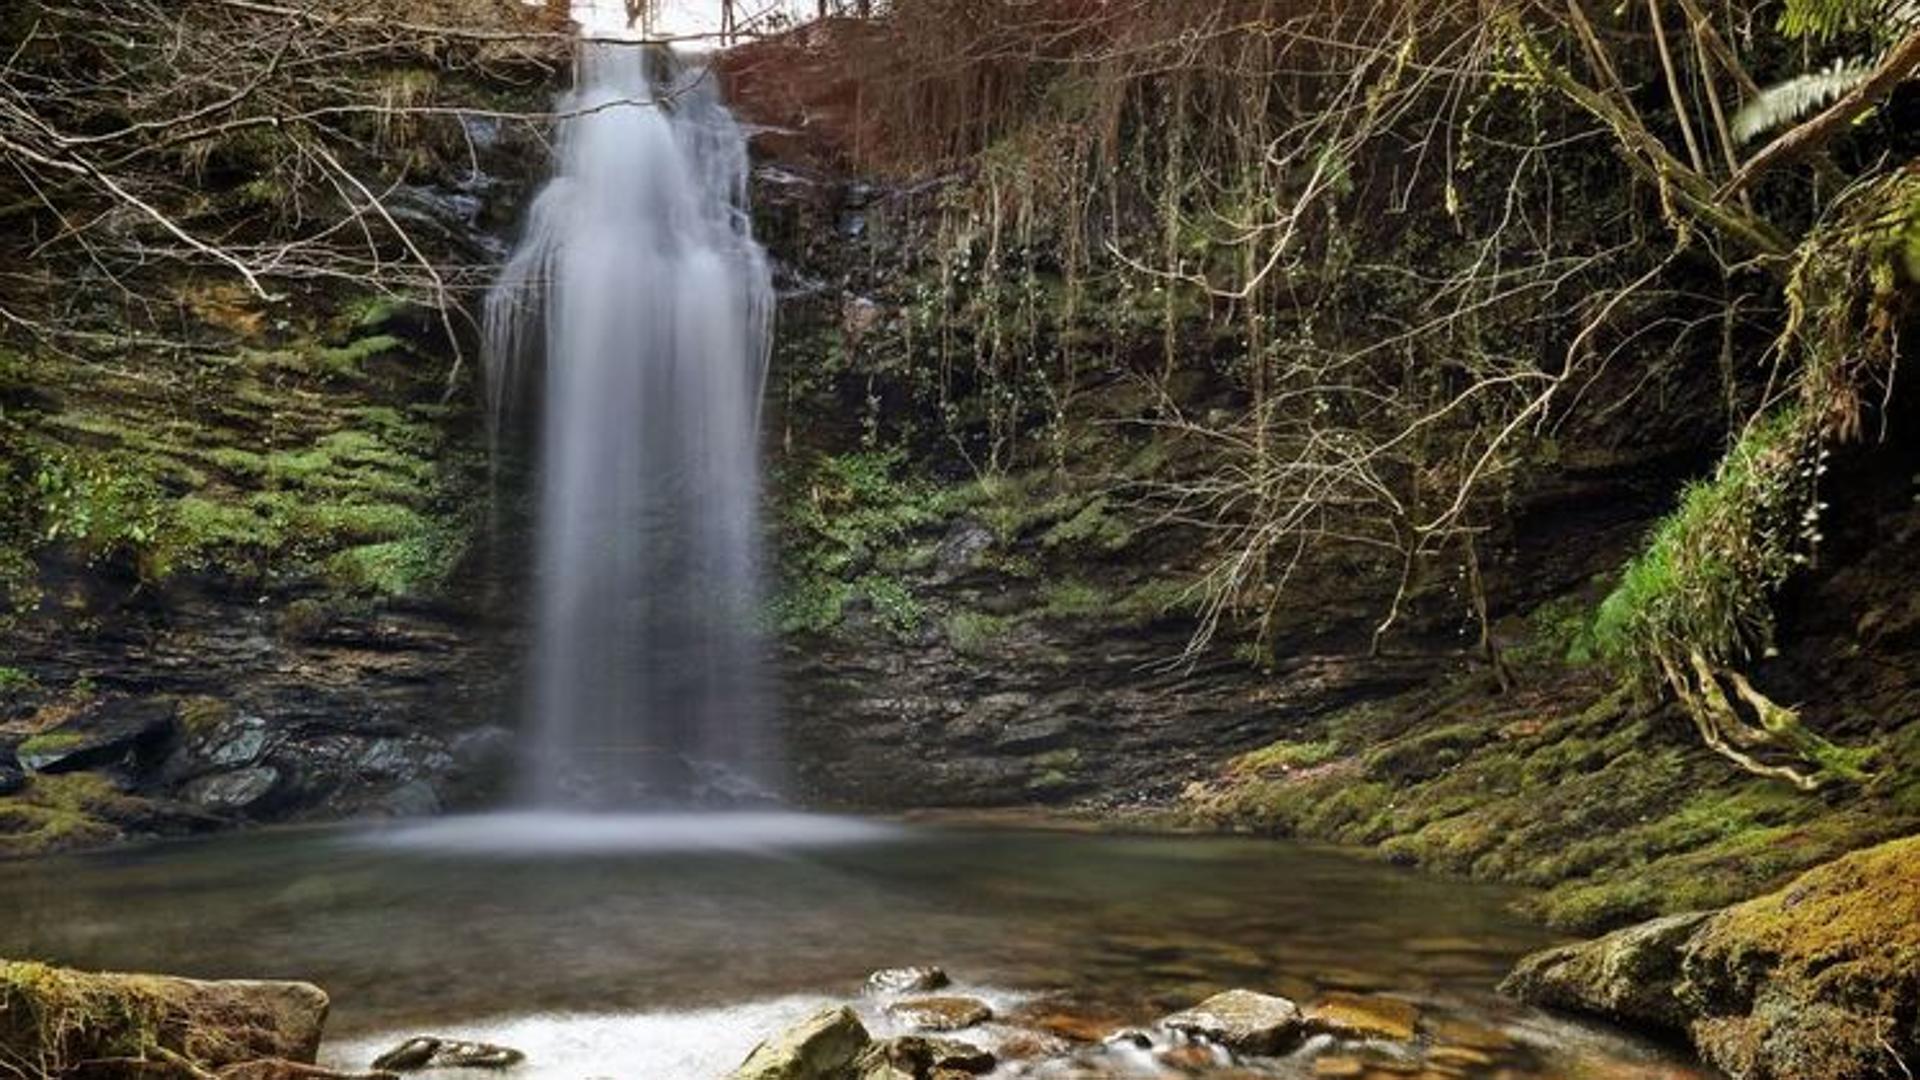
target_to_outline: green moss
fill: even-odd
[[[1651,683],[1663,679],[1662,664],[1684,667],[1687,651],[1698,650],[1714,662],[1735,661],[1770,642],[1773,624],[1771,595],[1804,559],[1803,549],[1812,530],[1814,465],[1809,454],[1809,425],[1800,410],[1788,408],[1749,428],[1708,480],[1688,486],[1678,508],[1656,526],[1645,552],[1628,565],[1616,589],[1601,604],[1593,629],[1593,640],[1603,655]]]
[[[467,550],[467,534],[464,530],[420,528],[411,530],[405,539],[360,545],[334,554],[326,563],[327,576],[334,585],[347,591],[393,597],[431,595],[449,580]]]
[[[116,793],[102,776],[86,773],[34,776],[24,791],[0,800],[0,858],[32,856],[96,847],[116,841],[123,833],[108,819],[122,810],[130,801]]]
[[[232,704],[221,699],[203,696],[185,698],[179,705],[178,716],[183,730],[190,736],[204,735],[233,719],[237,712]]]
[[[13,693],[35,689],[39,686],[38,680],[30,673],[17,667],[0,666],[0,693]]]
[[[786,580],[775,594],[771,607],[771,620],[775,629],[782,634],[822,633],[838,625],[854,588],[850,583],[820,576],[810,576],[800,580]]]
[[[1363,760],[1369,775],[1406,781],[1432,777],[1465,760],[1476,748],[1491,740],[1495,735],[1484,722],[1466,722],[1419,733],[1390,743],[1368,753]]]
[[[408,352],[410,348],[405,341],[390,335],[377,334],[354,340],[342,346],[316,348],[310,353],[311,361],[321,371],[332,375],[349,377],[359,375],[366,361],[381,355]]]
[[[998,643],[1005,639],[1012,627],[1012,621],[1008,618],[975,611],[961,611],[948,616],[944,628],[948,643],[957,652],[964,656],[979,657],[990,656]]]
[[[24,757],[32,757],[45,754],[57,754],[71,749],[85,742],[85,736],[75,732],[51,731],[33,735],[22,741],[17,748],[17,753]]]
[[[1518,664],[1559,663],[1581,665],[1593,662],[1600,655],[1594,629],[1595,610],[1585,597],[1576,594],[1556,598],[1535,608],[1526,618],[1526,639],[1506,651],[1506,660]]]
[[[1041,537],[1042,547],[1113,554],[1126,548],[1134,538],[1134,530],[1110,510],[1110,500],[1106,495],[1100,495],[1087,502],[1072,516],[1048,529]]]
[[[905,476],[903,453],[889,451],[816,456],[783,466],[775,476],[781,559],[778,581],[771,606],[772,624],[783,633],[822,632],[839,624],[847,601],[857,594],[867,597],[888,627],[904,637],[915,633],[926,617],[921,605],[897,575],[907,567],[899,557],[883,558],[878,554],[900,548],[914,531],[935,526],[944,518],[943,496],[938,488]],[[932,562],[932,544],[919,543],[917,561]]]
[[[1279,741],[1236,758],[1226,766],[1228,774],[1260,776],[1308,768],[1322,764],[1338,756],[1339,746],[1331,739],[1306,742]]]
[[[109,991],[101,978],[30,962],[0,962],[0,1029],[8,1034],[7,1044],[37,1075],[58,1076],[83,1060],[118,1059],[145,1060],[160,1050],[160,1031],[166,1011],[161,1001],[130,988]]]
[[[380,295],[364,297],[348,302],[341,311],[339,320],[348,330],[367,331],[378,330],[414,309],[414,305],[403,299]]]
[[[1111,609],[1111,600],[1107,593],[1098,587],[1080,580],[1070,579],[1047,585],[1042,592],[1043,613],[1049,617],[1064,619],[1088,618],[1108,614]]]
[[[885,626],[898,637],[905,639],[915,636],[924,623],[926,615],[924,607],[904,584],[897,579],[879,574],[870,574],[861,578],[856,585],[857,591],[867,599]]]

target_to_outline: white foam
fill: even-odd
[[[400,823],[357,834],[348,841],[357,845],[412,852],[506,857],[647,854],[706,852],[757,854],[891,842],[906,835],[902,827],[856,818],[783,812],[723,812],[591,813],[537,810],[439,818]]]
[[[490,1022],[452,1025],[429,1034],[509,1046],[527,1054],[526,1063],[510,1071],[514,1080],[586,1080],[603,1077],[635,1080],[711,1080],[737,1067],[760,1040],[832,1003],[826,999],[795,997],[700,1011],[654,1014],[581,1015],[535,1015]],[[373,1035],[327,1045],[322,1055],[322,1063],[343,1071],[366,1070],[375,1058],[411,1036],[428,1032],[400,1031]],[[425,1080],[472,1080],[472,1070],[432,1070],[410,1075]]]

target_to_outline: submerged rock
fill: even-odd
[[[1347,1039],[1384,1039],[1404,1042],[1414,1039],[1420,1011],[1410,1003],[1391,998],[1342,992],[1333,992],[1327,994],[1304,1012],[1303,1019],[1307,1029]]]
[[[727,1080],[844,1080],[853,1075],[854,1063],[873,1040],[851,1008],[841,1006],[821,1011],[756,1046],[744,1063],[730,1074]]]
[[[0,963],[0,1059],[42,1063],[49,1074],[60,1074],[82,1062],[174,1055],[206,1071],[272,1058],[305,1065],[315,1060],[328,1007],[327,994],[307,983],[238,981],[208,982],[166,976],[82,973],[36,963]]]
[[[959,996],[918,997],[887,1006],[887,1014],[897,1022],[916,1030],[939,1032],[962,1030],[990,1020],[994,1016],[991,1008],[984,1002],[974,998]]]
[[[877,970],[868,977],[866,984],[869,993],[885,994],[923,993],[944,988],[950,984],[950,978],[944,970],[937,966],[917,966]]]
[[[472,1068],[501,1069],[512,1067],[525,1061],[525,1054],[518,1050],[493,1044],[449,1039],[436,1036],[415,1036],[377,1058],[372,1065],[375,1070],[393,1072],[410,1072],[428,1069]]]
[[[1920,863],[1920,836],[1858,852],[1809,871],[1777,892],[1714,913],[1672,917],[1525,959],[1502,988],[1531,1002],[1685,1032],[1706,1061],[1738,1080],[1782,1080],[1904,1077],[1920,1056]]]
[[[1298,1040],[1302,1024],[1302,1015],[1296,1004],[1289,999],[1242,989],[1234,989],[1212,996],[1192,1008],[1165,1017],[1160,1023],[1169,1030],[1215,1042],[1237,1053],[1264,1055],[1281,1052]]]

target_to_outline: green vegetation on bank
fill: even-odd
[[[432,594],[448,581],[476,527],[483,464],[479,448],[448,425],[448,411],[434,396],[443,372],[393,335],[353,328],[230,353],[157,353],[143,359],[141,373],[34,357],[35,381],[21,380],[27,363],[10,364],[0,375],[0,395],[23,397],[0,421],[10,498],[0,516],[0,585],[16,613],[39,601],[37,560],[58,556],[93,566],[117,566],[147,585],[202,574],[260,589],[312,580],[344,596],[391,597]]]

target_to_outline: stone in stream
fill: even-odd
[[[990,1020],[993,1016],[992,1010],[986,1003],[974,998],[958,996],[939,996],[915,998],[890,1004],[886,1010],[888,1016],[904,1026],[922,1031],[944,1032],[962,1030]]]
[[[903,1036],[870,1045],[855,1062],[855,1074],[862,1080],[919,1080],[930,1077],[983,1075],[992,1071],[998,1062],[991,1052],[957,1040],[919,1036]]]
[[[944,970],[937,966],[913,966],[907,967],[883,969],[873,972],[866,981],[866,988],[870,994],[898,994],[921,993],[942,989],[950,984],[950,978]]]
[[[0,962],[0,1060],[41,1062],[52,1074],[62,1074],[81,1062],[129,1058],[147,1051],[164,1051],[205,1072],[268,1058],[311,1064],[317,1053],[329,1004],[326,993],[307,983],[238,981],[209,982],[164,976],[84,973],[35,963]]]
[[[372,1065],[375,1070],[394,1072],[411,1072],[429,1069],[466,1068],[504,1069],[520,1064],[525,1060],[525,1054],[515,1049],[486,1043],[457,1040],[433,1036],[415,1036],[377,1058]]]
[[[1161,1025],[1170,1030],[1217,1043],[1238,1054],[1267,1055],[1281,1052],[1297,1041],[1301,1033],[1302,1017],[1297,1005],[1289,999],[1242,989],[1236,989],[1213,995],[1192,1008],[1162,1018]]]
[[[854,1063],[871,1044],[871,1037],[855,1013],[845,1005],[820,1011],[756,1046],[743,1064],[729,1074],[727,1080],[845,1080],[854,1074]]]
[[[1396,999],[1335,991],[1328,993],[1304,1012],[1303,1020],[1309,1030],[1347,1039],[1383,1039],[1405,1042],[1414,1038],[1420,1012],[1414,1005]]]
[[[1598,1014],[1619,1021],[1648,1025],[1674,1031],[1685,1031],[1688,1014],[1676,991],[1683,978],[1683,948],[1711,915],[1698,912],[1663,917],[1610,934],[1594,941],[1546,950],[1524,958],[1501,986],[1503,992],[1546,1007]]]

